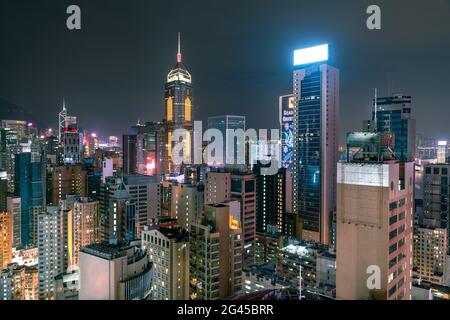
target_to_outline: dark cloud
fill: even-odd
[[[165,75],[175,61],[177,32],[181,30],[184,60],[192,73],[195,84],[196,117],[203,119],[211,115],[233,113],[246,115],[250,126],[271,128],[277,125],[277,97],[292,90],[291,55],[293,49],[316,42],[327,41],[333,43],[333,64],[341,70],[341,133],[360,128],[362,119],[368,117],[374,87],[378,87],[381,95],[398,91],[414,97],[414,115],[418,120],[418,130],[430,136],[448,137],[450,89],[450,12],[448,0],[422,1],[376,1],[382,11],[382,31],[369,31],[366,27],[366,7],[375,2],[362,0],[334,1],[266,0],[194,1],[102,0],[61,0],[31,1],[1,0],[0,7],[0,96],[42,117],[45,122],[55,125],[62,98],[65,95],[70,112],[79,116],[84,127],[95,128],[107,134],[120,134],[138,120],[157,120],[163,118],[163,98]],[[65,24],[67,6],[76,3],[82,8],[82,31],[67,31]]]

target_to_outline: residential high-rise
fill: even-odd
[[[178,36],[178,45],[177,62],[174,68],[170,70],[167,76],[167,81],[165,87],[165,117],[168,127],[166,140],[168,145],[167,156],[168,163],[167,172],[180,172],[181,165],[174,165],[172,151],[175,144],[172,140],[175,129],[184,129],[188,132],[181,138],[185,146],[185,153],[177,155],[192,163],[192,150],[193,128],[193,106],[192,77],[182,61],[180,38],[180,33]]]
[[[275,175],[267,175],[261,174],[260,168],[263,166],[259,163],[254,166],[254,170],[256,182],[256,231],[261,233],[268,232],[268,230],[274,228],[277,232],[282,233],[285,224],[286,208],[285,200],[286,186],[286,172],[289,168],[281,168]]]
[[[254,256],[254,245],[256,237],[256,184],[255,175],[251,173],[240,172],[234,171],[231,176],[231,200],[240,202],[240,220],[242,224],[243,250],[243,268],[248,267],[254,264],[255,261]]]
[[[390,151],[392,146],[393,134],[360,132],[361,133],[349,133],[347,139],[347,150],[355,150],[353,158],[348,157],[347,161],[338,163],[337,168],[337,225],[336,298],[341,299],[371,299],[394,300],[411,299],[412,268],[414,185],[414,163],[398,161]]]
[[[238,164],[238,148],[245,150],[244,145],[240,146],[240,144],[244,144],[244,141],[228,141],[232,138],[227,135],[227,130],[242,130],[244,133],[246,129],[246,120],[245,116],[229,115],[225,115],[219,116],[208,117],[208,129],[216,129],[220,131],[222,135],[223,139],[222,161],[218,163],[211,163],[208,160],[208,164],[216,166],[222,166],[226,164]],[[229,148],[229,144],[233,143],[233,147],[234,151],[232,154]],[[245,159],[245,151],[242,155],[242,161],[246,160]]]
[[[293,92],[295,101],[293,124],[294,149],[293,156],[293,212],[299,215],[302,227],[302,238],[309,239],[326,244],[331,242],[331,218],[336,204],[336,165],[338,153],[339,87],[339,70],[327,63],[329,56],[329,48],[326,44],[318,46],[297,50],[294,53]]]
[[[442,285],[449,285],[444,283],[445,279],[445,274],[448,267],[447,255],[448,249],[448,230],[439,228],[429,228],[416,226],[414,229],[414,249],[413,276],[421,280],[435,284]]]
[[[5,269],[0,272],[0,300],[38,300],[38,271],[35,267],[23,266],[25,265],[20,266],[15,263],[11,264]]]
[[[114,239],[119,241],[128,240],[133,240],[137,239],[136,228],[136,203],[132,203],[130,195],[124,183],[122,178],[116,177],[107,177],[105,183],[101,184],[99,199],[99,210],[101,222],[101,237],[102,241],[109,241]]]
[[[48,206],[47,211],[39,214],[38,219],[38,248],[39,292],[39,300],[50,300],[54,299],[54,280],[57,275],[63,272],[64,248],[64,235],[62,225],[62,215],[59,206]]]
[[[137,135],[123,135],[123,140],[122,142],[123,146],[122,151],[123,149],[123,164],[122,169],[124,174],[133,174],[137,172]]]
[[[317,256],[325,252],[326,252],[327,246],[321,245],[311,241],[302,241],[293,240],[278,250],[276,257],[276,268],[278,276],[290,282],[291,286],[298,289],[299,283],[299,276],[301,271],[302,279],[302,288],[307,289],[316,288],[316,272]]]
[[[177,219],[181,227],[186,230],[190,230],[191,224],[197,222],[202,219],[204,202],[204,189],[202,185],[196,185],[184,183],[172,182],[171,201],[170,217]]]
[[[91,201],[87,198],[79,198],[73,205],[73,211],[72,234],[71,238],[73,244],[72,248],[73,266],[78,266],[79,253],[82,248],[91,244],[96,243],[101,241],[101,234],[100,230],[101,222],[99,212],[99,205],[98,201]]]
[[[155,176],[150,176],[139,174],[131,174],[129,175],[124,175],[123,180],[125,187],[130,197],[130,202],[136,205],[136,235],[139,237],[144,226],[151,222],[151,219],[153,219],[160,215],[160,189],[159,182]]]
[[[145,300],[149,298],[151,291],[153,275],[153,268],[146,251],[139,248],[141,242],[120,242],[118,243],[102,243],[92,244],[82,249],[79,256],[80,274],[80,283],[79,300]]]
[[[51,185],[52,183],[51,194],[51,202],[53,205],[58,204],[60,200],[64,200],[67,195],[77,195],[83,197],[87,197],[87,172],[83,168],[81,164],[77,164],[73,165],[66,165],[53,167],[52,172],[52,178]]]
[[[232,201],[227,203],[207,205],[205,207],[205,217],[202,223],[195,223],[191,224],[190,241],[190,299],[197,300],[210,300],[225,299],[230,297],[241,289],[242,283],[242,245],[243,247],[241,227],[242,223],[239,216],[240,206],[239,202]]]
[[[180,228],[169,228],[154,226],[145,226],[141,236],[142,247],[145,248],[154,267],[154,280],[152,286],[152,300],[189,300],[189,245],[188,232]]]
[[[12,224],[13,242],[12,246],[16,248],[21,246],[21,199],[20,197],[12,196],[7,196],[7,207],[6,211],[12,214]]]
[[[215,172],[211,171],[211,172],[206,173],[205,189],[204,200],[205,198],[205,204],[213,204],[225,202],[231,200],[231,173],[227,172]]]
[[[447,240],[450,241],[450,231],[450,164],[424,164],[423,179],[423,225],[427,227],[444,229],[448,231]],[[448,244],[450,247],[450,242]]]
[[[12,251],[13,233],[12,214],[9,212],[0,212],[0,270],[6,268],[8,264],[12,263]]]

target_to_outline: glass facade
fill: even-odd
[[[414,159],[415,153],[415,124],[413,119],[411,119],[411,97],[407,96],[392,96],[394,97],[377,98],[376,126],[377,132],[390,132],[394,134],[395,143],[394,147],[394,151],[397,158],[402,161],[410,161]]]
[[[41,162],[31,162],[31,153],[20,153],[15,156],[15,195],[21,197],[21,241],[22,245],[27,245],[31,243],[30,233],[31,229],[30,225],[31,221],[31,216],[30,211],[32,206],[40,206],[44,204],[43,190],[42,171]]]
[[[298,175],[298,191],[297,195],[298,211],[303,224],[303,228],[311,231],[320,232],[321,192],[321,72],[317,69],[307,74],[301,82],[301,91],[298,103],[297,135],[298,139],[297,147]]]

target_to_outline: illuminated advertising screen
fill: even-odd
[[[295,103],[293,95],[288,95],[284,96],[280,96],[279,101],[279,105],[281,133],[281,142],[282,166],[289,169],[292,173],[293,167],[293,144],[294,140],[293,131],[293,122]]]
[[[328,44],[325,44],[317,46],[296,50],[294,52],[294,66],[304,65],[307,64],[319,62],[327,61],[329,57],[329,51]]]

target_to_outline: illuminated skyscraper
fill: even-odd
[[[373,101],[374,108],[371,121],[366,121],[365,129],[376,129],[377,132],[388,132],[393,133],[395,142],[393,147],[397,158],[401,161],[413,161],[415,157],[416,124],[414,119],[412,119],[411,114],[412,110],[411,105],[412,100],[410,96],[397,94],[386,97],[375,97]]]
[[[327,44],[294,51],[293,91],[295,100],[294,118],[293,189],[293,211],[299,215],[302,226],[302,237],[326,244],[330,244],[331,234],[331,217],[335,208],[336,188],[336,165],[338,153],[339,86],[339,70],[328,64],[329,49]]]
[[[167,156],[169,164],[166,172],[180,172],[180,165],[174,166],[172,160],[172,151],[174,143],[172,143],[172,137],[175,129],[185,129],[189,132],[186,137],[182,137],[185,147],[186,152],[182,156],[192,162],[192,140],[193,118],[193,106],[192,79],[191,75],[183,63],[182,59],[180,39],[180,34],[178,37],[178,45],[177,62],[174,68],[168,74],[165,89],[165,114],[168,125],[167,140]]]
[[[21,198],[21,244],[24,246],[30,244],[31,224],[31,215],[32,207],[40,206],[44,205],[44,184],[42,180],[42,167],[41,162],[37,161],[31,152],[25,152],[15,155],[15,195]]]
[[[62,109],[58,115],[58,138],[61,143],[61,137],[63,130],[65,126],[66,121],[67,111],[65,104],[65,100],[63,98],[63,104]]]

